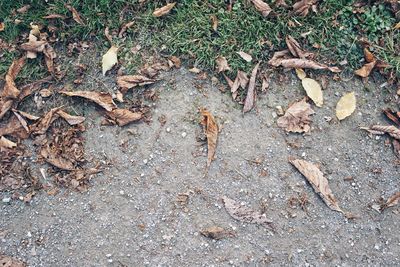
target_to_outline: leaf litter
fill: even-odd
[[[284,115],[277,120],[277,125],[282,128],[284,128],[287,132],[306,133],[310,131],[310,126],[311,120],[310,116],[315,113],[311,108],[310,104],[306,102],[306,99],[295,102],[291,105],[289,107],[286,111]]]
[[[202,117],[201,122],[201,126],[202,124],[204,128],[204,132],[207,138],[208,155],[207,156],[207,168],[209,168],[214,158],[216,150],[218,135],[219,128],[217,123],[216,122],[214,116],[206,109],[201,107],[200,112],[200,113]]]

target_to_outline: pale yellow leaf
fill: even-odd
[[[111,69],[114,65],[118,63],[117,55],[118,49],[117,47],[113,46],[107,51],[107,53],[103,55],[102,62],[102,69],[103,75],[105,75],[107,71]]]
[[[323,95],[321,87],[318,83],[318,82],[313,79],[309,78],[303,78],[302,81],[303,88],[304,88],[307,94],[307,96],[311,98],[316,105],[316,106],[321,107],[323,104]]]
[[[252,60],[252,56],[249,54],[242,51],[240,51],[236,53],[238,54],[238,55],[247,62],[251,62]]]
[[[345,118],[349,116],[355,111],[356,107],[356,99],[355,94],[356,93],[352,92],[344,95],[338,102],[336,108],[336,115],[339,120],[343,120]]]
[[[306,78],[306,74],[304,70],[299,68],[297,68],[295,69],[296,73],[296,74],[300,80],[302,80]]]

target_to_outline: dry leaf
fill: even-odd
[[[340,69],[336,67],[330,67],[324,64],[319,63],[311,60],[303,59],[294,58],[290,59],[283,59],[281,60],[279,65],[280,65],[285,68],[302,68],[302,69],[306,68],[318,70],[328,70],[335,73],[340,72]]]
[[[289,162],[297,168],[300,173],[302,173],[311,185],[316,193],[323,199],[327,206],[333,210],[344,213],[339,206],[337,201],[334,196],[329,186],[328,181],[323,174],[315,164],[299,159],[290,159]]]
[[[0,254],[0,266],[3,267],[26,267],[27,265],[27,264],[14,258],[3,255]]]
[[[294,14],[296,14],[304,17],[308,15],[310,7],[311,7],[319,0],[303,0],[296,2],[293,6],[293,10]]]
[[[250,79],[247,93],[243,109],[243,113],[245,113],[249,111],[253,108],[256,97],[255,85],[256,79],[257,74],[260,63],[258,63],[254,68],[252,71]]]
[[[381,135],[386,133],[393,137],[394,138],[400,140],[400,129],[396,128],[396,127],[391,125],[389,126],[388,126],[375,125],[368,128],[364,127],[360,127],[360,129],[366,130],[373,134],[377,134]]]
[[[112,47],[107,51],[107,53],[103,55],[102,60],[102,71],[103,75],[105,75],[107,71],[111,69],[114,65],[118,63],[117,52],[118,52],[118,48],[114,46],[110,46]]]
[[[313,79],[309,78],[305,78],[303,79],[302,80],[302,85],[306,92],[308,97],[312,99],[316,106],[321,107],[322,107],[323,103],[323,95],[321,87],[318,82]]]
[[[343,120],[345,118],[349,116],[355,111],[356,107],[356,99],[355,94],[354,92],[350,92],[341,97],[336,106],[336,115],[339,120]]]
[[[247,207],[241,205],[240,203],[225,196],[222,198],[225,208],[231,217],[235,219],[246,223],[259,224],[265,227],[272,228],[272,221],[267,218],[266,215],[261,213],[257,211],[255,211]]]
[[[387,208],[392,207],[399,204],[400,196],[400,192],[397,192],[390,197],[388,199],[382,206],[381,204],[380,211],[382,211]]]
[[[9,140],[3,136],[1,136],[0,139],[0,151],[1,151],[5,148],[9,149],[17,146],[17,144],[16,143]]]
[[[298,132],[296,133],[308,132],[310,129],[310,125],[311,120],[309,116],[315,113],[311,108],[310,103],[309,105],[304,98],[303,100],[293,103],[286,111],[284,116],[280,117],[277,121],[277,125],[282,128],[283,128],[288,132]]]
[[[357,75],[361,77],[365,78],[369,76],[371,72],[374,68],[377,62],[378,61],[374,61],[369,63],[368,63],[364,65],[359,69],[354,72]]]
[[[124,126],[132,122],[134,122],[140,120],[143,116],[143,114],[138,112],[133,112],[129,110],[125,109],[114,109],[106,114],[120,126]]]
[[[50,14],[41,18],[46,19],[61,19],[63,20],[67,18],[63,15],[57,14]]]
[[[200,111],[202,118],[201,123],[204,127],[204,131],[207,138],[208,149],[207,166],[208,168],[210,165],[212,160],[214,160],[214,155],[215,155],[218,136],[218,126],[213,116],[207,109],[201,107]]]
[[[29,134],[15,115],[12,115],[10,119],[7,122],[7,123],[2,126],[0,126],[0,136],[11,136],[15,138],[24,139],[28,138]]]
[[[106,38],[112,46],[113,43],[112,40],[112,37],[109,32],[109,27],[107,26],[104,31],[104,34]]]
[[[0,32],[4,31],[5,29],[5,23],[4,22],[0,22]]]
[[[172,3],[170,3],[162,7],[157,9],[153,12],[153,16],[156,17],[160,17],[165,15],[169,13],[171,10],[176,4],[176,2]]]
[[[286,43],[288,47],[289,50],[294,57],[305,59],[306,58],[313,55],[313,53],[307,52],[303,50],[302,49],[300,45],[292,36],[288,35],[286,38]]]
[[[59,117],[57,113],[60,108],[59,106],[58,108],[54,108],[52,109],[44,115],[44,117],[39,120],[32,128],[31,130],[33,134],[38,135],[40,135],[46,133],[46,132],[52,123],[54,121]]]
[[[72,14],[74,21],[81,25],[85,25],[84,21],[83,20],[80,15],[75,8],[70,5],[67,5],[66,3],[65,7],[71,12],[72,12]]]
[[[217,15],[212,15],[210,16],[212,27],[212,29],[215,31],[217,31],[218,24],[218,20],[216,16]]]
[[[141,75],[124,75],[126,76],[121,76],[117,77],[117,83],[120,88],[124,88],[125,90],[133,88],[133,87],[142,86],[154,83],[156,81],[155,79],[151,79],[145,76]]]
[[[122,26],[120,31],[118,35],[118,38],[122,38],[124,33],[125,33],[127,29],[128,29],[134,25],[134,21],[130,21],[132,22],[129,22],[125,24]]]
[[[61,155],[57,155],[47,144],[46,146],[42,147],[40,153],[46,162],[54,166],[64,170],[68,170],[70,171],[75,169],[73,163],[69,159],[65,158]]]
[[[252,60],[252,56],[242,51],[237,52],[238,55],[247,62],[251,62]]]
[[[21,93],[20,93],[18,98],[20,101],[22,100],[36,91],[40,89],[43,84],[46,83],[50,82],[53,78],[52,76],[49,76],[44,78],[22,86],[21,87]]]
[[[72,126],[72,125],[76,125],[84,122],[86,117],[78,116],[71,115],[67,113],[62,110],[58,110],[57,113],[60,117],[67,121],[68,124]]]
[[[376,59],[374,55],[366,48],[364,48],[364,57],[366,61],[366,62],[370,63],[374,61],[376,61]]]
[[[44,56],[46,65],[49,72],[54,75],[55,73],[55,71],[54,60],[57,56],[53,48],[52,48],[47,42],[43,51]]]
[[[108,93],[101,92],[87,91],[78,91],[70,92],[66,91],[62,91],[59,93],[69,96],[76,96],[85,98],[92,101],[96,103],[108,111],[112,111],[116,106],[114,102],[113,101],[112,96]]]
[[[190,68],[188,71],[193,73],[198,74],[202,71],[196,67],[192,67],[194,68]]]
[[[30,133],[30,130],[26,121],[20,114],[14,111],[13,112],[14,114],[20,122],[21,124],[28,134]]]
[[[306,78],[306,74],[304,70],[299,68],[297,68],[295,69],[297,77],[301,80],[305,79]]]
[[[177,67],[175,68],[180,68],[181,66],[181,61],[178,57],[174,56],[172,56],[168,59],[173,63],[173,66]]]
[[[30,8],[32,6],[28,5],[26,5],[16,10],[18,14],[19,13],[22,14],[27,12]]]
[[[263,78],[262,81],[261,91],[264,92],[268,89],[270,84],[269,79],[265,78]]]
[[[29,120],[35,121],[41,118],[39,117],[26,112],[19,110],[13,109],[12,111],[15,113],[17,113],[21,115],[23,117],[28,119]]]
[[[270,13],[272,10],[270,6],[266,3],[261,0],[251,0],[251,1],[254,5],[257,10],[261,13],[263,17],[267,17]]]
[[[391,110],[390,108],[387,108],[383,110],[384,113],[388,119],[389,119],[399,127],[400,127],[400,112],[397,112],[397,113]]]
[[[234,234],[232,231],[228,231],[221,227],[216,226],[212,226],[205,229],[200,232],[205,237],[213,239],[218,240],[228,237],[234,236]]]
[[[229,66],[227,61],[225,57],[218,56],[216,60],[217,68],[218,73],[225,71],[229,71],[232,69]]]

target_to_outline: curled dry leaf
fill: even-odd
[[[251,0],[251,1],[254,5],[257,10],[261,13],[263,17],[267,17],[270,13],[272,10],[270,6],[266,3],[261,0]]]
[[[63,20],[67,18],[63,15],[57,14],[50,14],[41,18],[46,19],[61,19]]]
[[[84,21],[83,20],[80,15],[75,8],[70,5],[68,5],[66,4],[65,6],[72,14],[74,21],[81,25],[85,25]]]
[[[202,118],[201,123],[204,127],[204,131],[207,138],[208,149],[207,166],[208,168],[211,164],[211,161],[214,160],[214,155],[215,155],[218,136],[218,126],[215,120],[213,115],[206,109],[201,107],[200,111]]]
[[[109,27],[107,26],[104,31],[104,34],[106,38],[112,46],[113,43],[112,40],[112,37],[109,32]]]
[[[313,55],[314,54],[303,50],[300,45],[292,36],[288,35],[286,38],[286,43],[288,47],[289,50],[293,56],[299,58],[304,58],[302,59],[309,57]]]
[[[387,199],[387,200],[382,206],[381,204],[380,210],[382,211],[390,207],[392,207],[399,204],[400,198],[400,191],[398,192],[397,192]]]
[[[218,56],[216,60],[217,68],[218,73],[225,71],[229,71],[232,69],[229,66],[227,61],[225,57]]]
[[[307,103],[305,99],[294,103],[286,110],[286,111],[284,116],[280,117],[277,121],[277,125],[282,128],[283,128],[288,132],[298,132],[296,133],[308,132],[310,129],[310,121],[311,123],[310,115],[314,114],[314,112],[311,108],[310,104]]]
[[[133,122],[140,120],[143,116],[143,114],[139,112],[133,112],[129,110],[125,109],[115,109],[106,113],[106,114],[120,126],[124,126],[132,122]]]
[[[231,217],[237,220],[247,223],[258,224],[268,228],[272,228],[273,229],[272,225],[272,221],[266,217],[266,215],[259,212],[251,209],[240,204],[240,203],[225,196],[222,198],[225,208]]]
[[[0,139],[0,151],[1,151],[5,148],[9,149],[17,146],[17,144],[15,142],[11,141],[5,137],[3,136],[1,136]]]
[[[58,114],[57,113],[60,109],[60,107],[56,108],[54,108],[52,109],[43,116],[32,128],[32,133],[36,135],[40,135],[46,133],[51,124],[58,118]]]
[[[39,90],[44,83],[46,83],[50,82],[53,78],[52,76],[49,76],[44,78],[33,82],[25,85],[21,86],[21,93],[20,93],[18,98],[20,101],[22,100],[33,93]]]
[[[364,48],[364,57],[367,63],[364,65],[359,69],[354,72],[357,75],[364,78],[368,77],[372,71],[376,66],[378,62],[374,55],[366,48]]]
[[[13,112],[14,114],[20,122],[21,124],[28,134],[30,133],[30,130],[26,121],[20,114],[14,111]]]
[[[46,65],[49,72],[49,73],[54,74],[55,74],[55,71],[54,60],[57,56],[54,50],[50,45],[51,44],[46,43],[45,47],[43,51],[44,56]]]
[[[102,60],[102,72],[104,76],[108,70],[109,71],[114,65],[118,63],[118,58],[117,56],[118,48],[114,46],[110,46],[112,47],[107,51],[107,53],[103,55]]]
[[[57,113],[58,115],[66,121],[67,121],[68,124],[72,126],[75,125],[82,123],[85,121],[85,117],[79,116],[77,116],[71,115],[62,110],[58,110]]]
[[[69,159],[65,158],[61,155],[56,154],[47,144],[46,146],[42,147],[40,153],[46,162],[54,166],[64,170],[68,170],[70,171],[75,169],[74,164]]]
[[[12,115],[10,119],[9,119],[5,125],[0,126],[0,136],[11,136],[15,138],[24,139],[28,138],[29,134],[15,115]]]
[[[242,51],[237,52],[238,55],[247,62],[251,62],[252,61],[252,57],[251,55],[246,53]]]
[[[339,120],[342,120],[349,116],[355,111],[356,107],[356,99],[355,94],[354,92],[350,92],[341,97],[336,106],[336,115]]]
[[[23,50],[27,51],[27,58],[33,59],[37,57],[37,53],[39,52],[43,52],[47,43],[47,41],[38,41],[37,37],[31,33],[32,34],[29,34],[28,42],[26,43],[21,44],[20,48]]]
[[[393,137],[394,138],[400,140],[400,129],[392,125],[388,126],[375,125],[368,128],[364,127],[360,127],[361,129],[366,130],[371,133],[373,134],[377,134],[381,135],[386,133]]]
[[[33,121],[35,121],[41,118],[39,117],[26,112],[19,110],[13,109],[12,111],[15,113],[17,113],[23,117],[27,119]]]
[[[172,2],[174,3],[170,3],[160,8],[158,8],[153,12],[153,16],[156,17],[160,17],[165,15],[169,13],[171,10],[176,4],[176,2]]]
[[[227,237],[231,237],[235,235],[234,234],[232,231],[228,231],[221,227],[217,226],[212,226],[202,230],[200,233],[204,236],[212,239],[219,240]]]
[[[323,95],[321,87],[318,82],[313,79],[309,78],[305,78],[303,79],[302,80],[302,85],[306,92],[308,97],[314,102],[316,106],[321,107],[322,107],[323,103]]]
[[[123,93],[127,91],[127,89],[130,89],[138,86],[142,86],[151,84],[155,82],[157,80],[153,79],[152,79],[142,75],[124,75],[126,76],[121,76],[117,77],[117,83],[119,87],[125,89],[121,92]]]
[[[66,91],[62,91],[59,93],[69,96],[75,96],[85,98],[94,102],[102,107],[107,111],[112,111],[116,106],[114,102],[113,101],[112,96],[108,93],[101,92],[87,91],[78,91],[70,92]]]
[[[258,63],[254,68],[252,71],[250,79],[247,93],[243,109],[243,113],[245,113],[249,111],[253,108],[256,97],[255,85],[256,79],[257,74],[260,63]]]
[[[395,124],[399,127],[400,127],[400,110],[399,112],[395,112],[390,109],[391,108],[387,108],[383,110],[384,113],[387,118],[389,119]]]
[[[336,211],[343,213],[343,212],[339,206],[337,201],[332,192],[329,186],[328,181],[323,174],[315,164],[299,159],[290,159],[289,162],[298,169],[299,172],[302,173],[311,185],[316,193],[320,196],[329,208]]]

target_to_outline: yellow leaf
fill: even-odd
[[[356,107],[356,100],[355,93],[353,92],[349,93],[348,93],[341,97],[341,98],[338,102],[336,108],[336,115],[339,120],[343,120],[345,118],[349,116],[355,111]]]
[[[316,106],[321,107],[323,104],[323,94],[321,88],[321,87],[318,83],[318,82],[313,79],[309,78],[303,78],[302,81],[303,88],[304,88],[307,94],[307,96],[311,98],[316,105]]]
[[[114,65],[118,63],[117,54],[118,48],[114,46],[112,46],[107,52],[107,53],[103,55],[102,62],[102,69],[103,75],[105,75],[107,71],[111,69]]]
[[[400,22],[398,22],[394,27],[393,29],[400,29]]]
[[[300,68],[295,68],[296,73],[299,79],[302,80],[306,78],[306,74],[304,70]]]
[[[176,2],[172,3],[170,3],[162,7],[157,9],[153,12],[153,16],[156,17],[160,17],[169,13],[174,6],[175,6]]]

